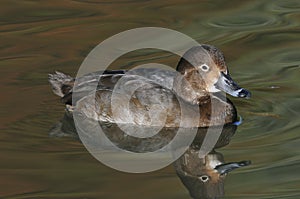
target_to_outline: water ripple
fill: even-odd
[[[227,16],[220,18],[220,17],[212,19],[207,22],[210,26],[222,28],[233,29],[250,29],[269,26],[276,24],[278,21],[276,17],[272,16],[262,15],[263,14],[259,15],[242,15],[236,16],[238,15]]]
[[[272,11],[278,12],[282,13],[299,12],[300,8],[300,4],[299,0],[291,0],[287,1],[277,0],[275,2],[274,0],[272,4],[269,4],[268,9],[270,9]]]

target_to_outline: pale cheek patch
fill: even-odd
[[[214,160],[210,160],[209,165],[210,168],[213,169],[217,166],[222,164],[222,162],[216,159],[212,159]]]
[[[220,92],[221,90],[218,89],[214,86],[216,85],[212,85],[209,89],[209,92],[214,92],[212,93],[216,92]]]
[[[208,86],[208,91],[212,93],[218,92],[222,91],[217,88],[216,87],[215,85],[218,81],[218,79],[213,80],[215,81],[208,82],[206,82],[210,84],[206,86]]]
[[[216,166],[220,165],[223,163],[221,161],[216,158],[218,157],[212,156],[214,157],[210,157],[208,161],[209,161],[208,165],[210,168],[211,169],[216,173],[219,171],[215,170]]]

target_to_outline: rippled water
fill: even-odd
[[[296,199],[300,198],[299,153],[300,138],[299,133],[300,98],[299,91],[300,36],[299,32],[300,18],[300,4],[299,0],[279,1],[172,1],[168,2],[156,1],[83,1],[79,0],[42,2],[30,0],[18,1],[3,0],[0,4],[1,14],[0,25],[1,53],[0,57],[1,75],[1,112],[0,194],[1,198],[162,198],[191,198],[177,176],[172,166],[151,173],[134,175],[119,172],[102,165],[90,155],[79,141],[70,137],[49,137],[49,130],[63,115],[64,107],[52,93],[47,82],[47,74],[56,70],[62,71],[74,75],[86,55],[99,43],[110,36],[128,29],[146,26],[166,27],[185,33],[199,42],[213,44],[223,50],[233,78],[241,85],[252,91],[253,96],[250,100],[232,99],[244,121],[229,145],[217,151],[222,153],[227,161],[234,161],[246,159],[252,160],[252,165],[233,172],[227,176],[225,184],[226,198],[283,198]],[[166,64],[175,64],[177,60],[173,57],[162,53],[153,54],[137,53],[119,60],[111,67],[119,69],[120,64],[126,68],[153,60],[158,60]]]

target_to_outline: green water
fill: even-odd
[[[81,63],[90,50],[107,38],[115,34],[128,29],[149,26],[170,28],[186,34],[201,43],[208,43],[219,47],[224,53],[233,78],[242,86],[250,90],[253,96],[250,100],[232,99],[244,121],[237,131],[230,144],[219,150],[228,162],[247,159],[252,160],[252,165],[233,172],[227,176],[225,184],[225,198],[267,199],[272,198],[281,198],[296,199],[300,198],[300,154],[299,150],[300,140],[299,132],[300,100],[299,88],[300,62],[300,4],[299,0],[275,1],[168,1],[98,1],[94,0],[86,1],[81,0],[65,1],[1,0],[0,5],[0,39],[1,43],[0,60],[1,116],[0,151],[0,198],[151,198],[175,199],[190,198],[187,190],[181,183],[172,166],[148,174],[128,174],[119,172],[102,165],[90,155],[78,140],[68,137],[54,138],[49,136],[49,129],[63,116],[64,107],[52,93],[47,81],[47,74],[56,70],[75,75]],[[154,56],[137,54],[120,59],[117,63],[127,67],[152,60]],[[156,59],[166,64],[177,63],[173,57],[155,54]],[[113,68],[119,69],[120,65],[114,64]]]

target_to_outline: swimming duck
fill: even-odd
[[[125,70],[113,70],[101,71],[88,74],[81,77],[76,80],[70,76],[60,72],[49,74],[49,81],[55,94],[61,97],[63,103],[67,104],[67,111],[72,112],[74,109],[89,118],[99,121],[106,122],[153,126],[176,127],[182,126],[181,120],[182,110],[181,106],[185,106],[185,127],[204,127],[231,123],[237,121],[237,113],[235,107],[229,99],[219,93],[223,91],[235,97],[246,98],[250,98],[250,92],[245,89],[238,86],[230,77],[223,53],[215,47],[210,45],[202,45],[193,47],[186,52],[178,63],[176,71],[164,70],[156,68],[141,68],[127,71]],[[92,92],[93,88],[97,88],[96,93]],[[74,91],[74,84],[76,81],[76,88]],[[199,114],[199,118],[194,116]]]

